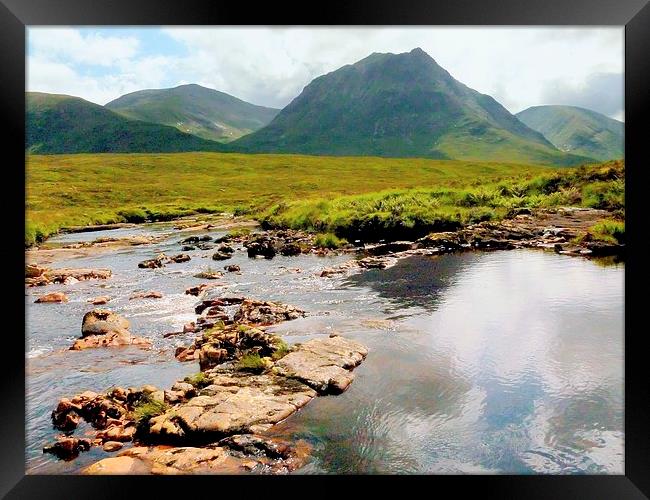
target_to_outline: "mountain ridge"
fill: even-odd
[[[541,133],[560,150],[577,154],[589,156],[599,160],[608,160],[622,158],[624,153],[624,123],[592,110],[576,106],[562,105],[542,105],[530,107],[516,114],[521,121]]]
[[[223,92],[201,86],[197,84],[186,84],[170,88],[140,90],[123,95],[107,103],[105,107],[128,118],[175,127],[184,132],[193,134],[204,139],[223,142],[231,141],[261,128],[270,122],[280,110],[252,104]]]

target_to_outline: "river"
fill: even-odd
[[[161,253],[178,254],[183,236],[163,223],[109,231],[65,235],[52,239],[51,243],[92,240],[100,236],[166,235],[162,242],[56,262],[53,267],[111,268],[112,279],[26,289],[27,473],[76,473],[83,467],[109,454],[96,447],[68,463],[42,453],[42,447],[55,439],[49,415],[59,399],[86,390],[102,391],[118,385],[125,387],[153,384],[166,389],[176,380],[198,371],[198,363],[180,363],[173,358],[176,346],[190,344],[193,334],[163,338],[164,333],[181,330],[184,324],[197,318],[193,310],[198,298],[183,294],[187,287],[204,282],[192,275],[209,267],[219,270],[225,264],[240,264],[242,273],[227,273],[222,280],[225,292],[288,303],[307,310],[309,316],[268,328],[292,343],[335,332],[363,343],[370,349],[367,360],[355,370],[355,381],[345,394],[318,398],[272,430],[271,434],[310,442],[314,448],[310,462],[296,473],[337,473],[622,474],[624,470],[624,322],[624,263],[604,266],[595,261],[534,250],[475,252],[434,257],[412,256],[390,268],[328,278],[317,277],[319,270],[345,262],[350,256],[319,257],[314,255],[251,260],[240,250],[227,262],[211,261],[211,251],[191,251],[192,260],[153,270],[137,268],[137,263]],[[135,347],[96,349],[74,352],[66,350],[79,335],[83,314],[93,308],[87,299],[104,294],[113,298],[106,306],[130,319],[133,333],[153,340],[151,351]],[[71,301],[60,304],[33,304],[37,294],[64,289]],[[160,290],[164,298],[128,300],[137,291]],[[196,233],[220,236],[223,231]]]

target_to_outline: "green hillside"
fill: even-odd
[[[562,165],[582,163],[588,159],[560,152],[539,133],[527,127],[491,97],[474,91],[456,80],[421,49],[415,49],[407,54],[373,54],[362,60],[315,79],[266,127],[234,142],[233,146],[241,151],[344,155],[365,155],[494,161],[507,161]]]
[[[55,154],[60,153],[145,152],[216,151],[224,150],[224,145],[181,132],[171,127],[127,119],[99,105],[72,96],[30,92],[26,96],[26,150],[31,153]]]
[[[142,90],[128,94],[108,103],[106,107],[128,118],[175,127],[180,130],[206,139],[220,141],[230,141],[261,128],[269,123],[277,114],[279,110],[251,104],[224,93],[193,84],[168,89],[150,90]]]
[[[573,106],[548,105],[531,107],[521,112],[516,115],[521,121],[531,128],[541,133],[560,150],[601,160],[618,159],[623,157],[624,149],[624,123],[590,110]]]

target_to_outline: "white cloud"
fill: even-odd
[[[103,66],[110,66],[118,62],[132,58],[137,53],[139,42],[137,38],[129,37],[106,36],[98,33],[90,33],[82,34],[79,30],[68,28],[36,28],[29,30],[29,40],[35,55],[52,59],[84,64]]]
[[[169,37],[185,48],[184,55],[161,54],[144,56],[138,53],[138,40],[132,36],[123,38],[88,31],[41,28],[28,30],[38,57],[30,60],[30,68],[34,74],[45,74],[51,62],[64,63],[80,75],[76,67],[94,60],[110,66],[109,75],[87,76],[95,82],[77,95],[103,104],[106,96],[117,97],[120,92],[190,83],[198,83],[233,95],[256,104],[284,107],[314,78],[365,57],[373,52],[402,52],[421,47],[456,78],[470,87],[493,96],[514,113],[533,105],[543,104],[544,91],[560,82],[567,88],[577,88],[596,73],[623,74],[623,28],[431,27],[341,28],[191,27],[185,28],[167,27],[158,32],[161,37]],[[36,91],[35,82],[29,81],[29,88]]]

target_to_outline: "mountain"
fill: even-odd
[[[172,127],[138,121],[130,120],[101,106],[73,96],[28,92],[26,96],[26,150],[31,153],[89,153],[112,152],[168,152],[191,151],[220,151],[224,149],[223,145],[181,132]]]
[[[619,159],[623,157],[624,147],[624,123],[590,110],[573,106],[547,105],[530,107],[516,115],[524,124],[541,133],[560,150],[601,160]]]
[[[232,143],[233,147],[241,151],[341,155],[370,155],[400,157],[415,157],[562,164],[579,163],[587,159],[560,152],[539,133],[527,127],[491,97],[471,89],[456,80],[421,49],[417,48],[405,54],[374,53],[362,60],[315,79],[303,89],[302,93],[278,114],[269,125]]]
[[[128,118],[175,127],[180,130],[206,139],[220,141],[230,141],[261,128],[269,123],[277,114],[279,110],[251,104],[224,93],[193,84],[167,89],[137,91],[123,96],[108,103],[106,107]]]

